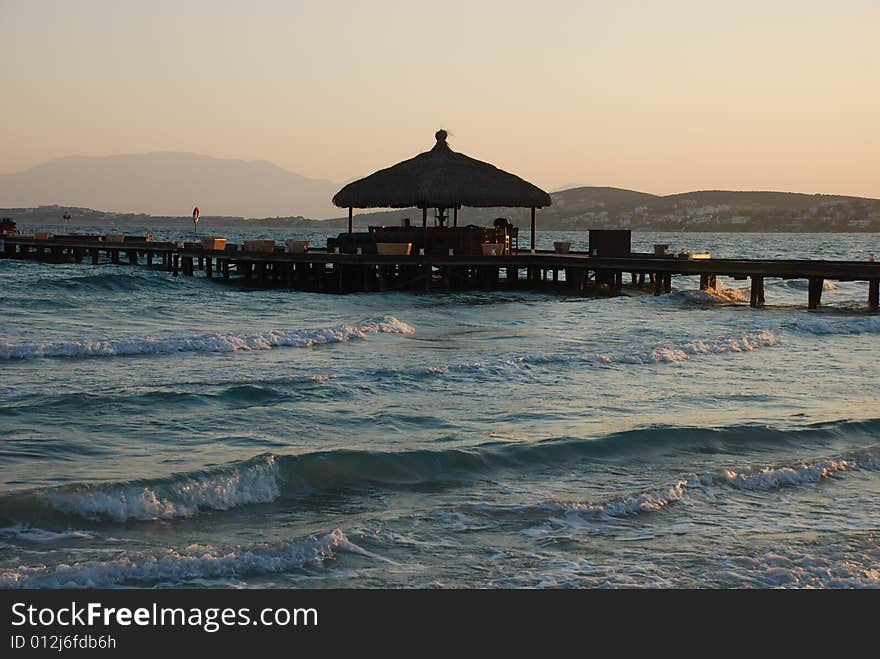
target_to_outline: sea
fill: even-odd
[[[826,283],[820,310],[807,310],[807,281],[767,280],[765,309],[748,307],[748,283],[720,277],[718,290],[701,292],[696,278],[675,277],[672,292],[658,297],[629,289],[615,298],[575,297],[543,292],[382,293],[335,295],[245,288],[126,265],[54,264],[0,259],[0,588],[691,588],[856,588],[880,586],[880,418],[878,382],[880,315],[868,311],[865,282]],[[634,249],[650,252],[655,242],[724,257],[857,259],[880,253],[880,234],[634,233]],[[215,230],[203,221],[199,234],[243,238],[305,238],[320,246],[329,234],[282,229]],[[538,232],[538,247],[569,239],[573,249],[586,249],[587,233]],[[129,234],[151,229],[159,238],[192,239],[192,228],[124,228]]]

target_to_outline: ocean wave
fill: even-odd
[[[62,486],[6,495],[0,501],[0,518],[30,522],[57,517],[57,513],[70,514],[83,519],[125,522],[131,520],[150,520],[192,517],[202,510],[227,510],[244,505],[275,501],[280,495],[280,474],[275,456],[268,455],[257,457],[247,462],[218,469],[179,475],[156,481],[139,481],[90,485],[85,484]]]
[[[869,333],[880,333],[880,316],[862,316],[860,317],[839,317],[835,318],[827,317],[823,318],[815,317],[799,318],[786,323],[784,328],[816,335],[851,335]]]
[[[773,346],[778,342],[778,335],[770,330],[761,330],[747,334],[702,340],[698,339],[678,342],[661,342],[656,344],[631,346],[612,351],[579,353],[572,352],[553,355],[529,355],[512,358],[508,363],[523,364],[570,363],[579,363],[591,365],[645,364],[669,363],[686,361],[696,356],[750,352],[759,348]]]
[[[653,427],[631,430],[594,439],[564,438],[525,443],[493,442],[470,448],[449,448],[440,450],[376,451],[339,450],[289,455],[266,454],[244,461],[209,470],[179,474],[162,479],[98,484],[81,484],[14,492],[0,497],[0,519],[7,524],[25,524],[51,528],[62,523],[66,529],[74,518],[112,523],[193,517],[203,511],[226,511],[242,506],[329,492],[350,492],[426,486],[451,487],[489,477],[507,469],[521,473],[601,458],[629,459],[630,454],[675,449],[724,453],[742,452],[744,447],[765,444],[796,447],[825,444],[836,439],[874,441],[880,429],[880,420],[817,425],[789,430],[760,426],[736,426],[721,428],[677,427]],[[724,471],[684,480],[682,488],[715,484],[741,489],[771,488],[811,479],[818,480],[856,467],[877,468],[880,448],[874,447],[862,453],[811,466],[762,468],[758,470]],[[619,503],[620,510],[662,507],[677,496],[679,485],[674,483],[646,497]]]
[[[55,394],[20,394],[0,405],[0,416],[43,415],[49,412],[52,416],[77,415],[101,406],[111,406],[119,414],[126,412],[137,413],[161,411],[163,414],[174,410],[192,411],[196,406],[213,406],[231,409],[240,409],[253,406],[268,406],[296,397],[313,396],[338,398],[344,395],[339,388],[332,388],[322,384],[327,381],[308,377],[287,378],[285,386],[261,386],[254,384],[242,384],[213,389],[203,384],[199,392],[183,391],[168,389],[145,391],[141,388],[135,391],[118,393],[119,389],[113,390]],[[4,399],[0,389],[0,400]]]
[[[606,351],[570,350],[554,353],[540,353],[510,356],[491,361],[463,362],[403,369],[378,368],[368,372],[373,377],[397,376],[404,375],[416,378],[423,378],[448,375],[452,373],[484,373],[500,376],[508,375],[510,367],[559,364],[601,367],[620,365],[646,365],[689,361],[695,357],[715,355],[748,353],[760,348],[776,346],[780,338],[773,330],[765,329],[743,334],[705,339],[695,339],[683,341],[667,341],[629,345]]]
[[[701,548],[700,552],[707,559],[695,564],[690,562],[683,566],[676,552],[630,554],[634,560],[626,564],[626,570],[607,563],[601,556],[550,555],[514,571],[508,571],[488,582],[488,587],[519,588],[560,588],[701,588],[712,587],[735,588],[877,588],[880,584],[880,545],[871,534],[847,544],[834,537],[830,542],[777,543],[769,548],[758,543],[752,551],[727,551],[724,546]]]
[[[807,547],[778,546],[753,556],[741,555],[725,557],[715,569],[714,579],[721,575],[737,587],[748,586],[762,588],[880,588],[880,545],[875,537],[869,535],[854,552],[841,551],[840,545],[836,541],[824,547],[813,544]]]
[[[602,519],[657,512],[683,499],[690,494],[708,493],[715,497],[719,489],[759,492],[766,492],[816,483],[841,476],[847,472],[880,469],[880,444],[840,456],[792,465],[752,466],[736,470],[724,469],[695,474],[647,491],[613,497],[597,502],[544,502],[524,504],[498,504],[476,503],[462,504],[458,507],[466,512],[494,517],[541,518],[541,523],[527,528],[526,535],[540,537],[553,533],[561,526],[589,524]]]
[[[244,575],[278,573],[294,570],[335,558],[342,551],[370,555],[349,540],[341,530],[337,529],[325,535],[308,539],[221,548],[212,546],[194,545],[181,549],[168,549],[128,554],[106,561],[88,561],[51,567],[45,566],[21,566],[0,571],[0,588],[104,588],[116,586],[171,583],[177,586],[183,582],[237,578]]]
[[[63,291],[104,292],[114,292],[127,293],[145,289],[150,290],[172,290],[180,288],[180,280],[173,280],[163,273],[146,269],[106,269],[105,265],[105,271],[97,274],[79,274],[62,277],[43,277],[33,283],[33,287],[39,290],[48,290],[55,289]]]
[[[733,304],[748,303],[750,299],[748,287],[742,288],[726,288],[719,286],[714,289],[681,291],[671,294],[668,298],[682,300],[689,303],[700,304]]]
[[[796,279],[794,280],[786,280],[779,283],[784,287],[797,290],[808,290],[809,286],[809,281],[805,279]],[[829,280],[823,280],[823,291],[827,292],[836,291],[839,287],[837,283]]]
[[[28,359],[46,357],[80,357],[161,354],[170,354],[182,352],[227,352],[265,350],[280,347],[312,347],[318,345],[339,343],[377,333],[410,334],[415,332],[413,327],[391,315],[354,324],[306,330],[275,330],[257,333],[228,334],[216,333],[188,335],[134,336],[126,337],[52,341],[0,341],[0,359]]]
[[[29,526],[22,524],[19,524],[9,527],[0,528],[0,537],[6,537],[29,542],[47,543],[68,540],[78,540],[91,538],[95,535],[90,532],[70,529],[62,531],[53,531]]]

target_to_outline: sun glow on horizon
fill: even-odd
[[[6,46],[2,74],[5,101],[0,108],[0,173],[19,171],[59,156],[182,150],[221,157],[268,161],[308,177],[344,183],[429,149],[437,127],[448,128],[452,148],[516,173],[550,191],[572,181],[665,194],[697,189],[789,190],[880,197],[880,134],[875,125],[880,112],[880,51],[875,47],[880,8],[874,1],[850,0],[837,3],[746,0],[735,5],[681,0],[662,3],[553,1],[527,6],[494,1],[445,3],[441,14],[434,6],[383,0],[368,4],[337,2],[171,3],[65,2],[9,0],[0,3],[0,36]]]

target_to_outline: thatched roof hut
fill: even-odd
[[[405,208],[416,207],[423,210],[423,224],[427,224],[427,208],[445,209],[454,209],[457,224],[458,209],[464,206],[475,207],[524,207],[532,209],[532,243],[534,248],[534,209],[551,205],[551,196],[538,187],[514,175],[499,169],[490,164],[453,151],[447,143],[447,132],[441,129],[435,134],[436,144],[431,150],[346,185],[332,199],[337,207],[349,208],[349,232],[352,226],[352,208]]]
[[[459,208],[463,206],[476,207],[545,207],[551,204],[550,196],[538,187],[514,175],[499,169],[492,165],[453,151],[447,143],[447,131],[441,130],[436,133],[436,144],[431,150],[346,185],[333,198],[333,203],[340,207],[367,208]]]

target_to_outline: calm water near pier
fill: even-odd
[[[128,586],[359,587],[880,586],[880,414],[877,375],[880,316],[867,312],[867,283],[826,284],[821,310],[807,311],[806,281],[767,281],[765,309],[749,309],[747,281],[720,280],[725,290],[701,293],[694,278],[675,278],[671,295],[588,299],[536,293],[358,294],[343,296],[246,289],[141,268],[0,261],[0,587]],[[880,235],[644,234],[634,234],[634,248],[649,251],[655,241],[725,257],[865,259],[880,252]],[[587,234],[539,233],[539,248],[565,238],[585,250]],[[285,239],[292,231],[251,230],[246,237]],[[167,230],[157,237],[185,238],[184,230]],[[311,233],[312,243],[323,244],[327,234]],[[221,230],[232,242],[244,236]]]

